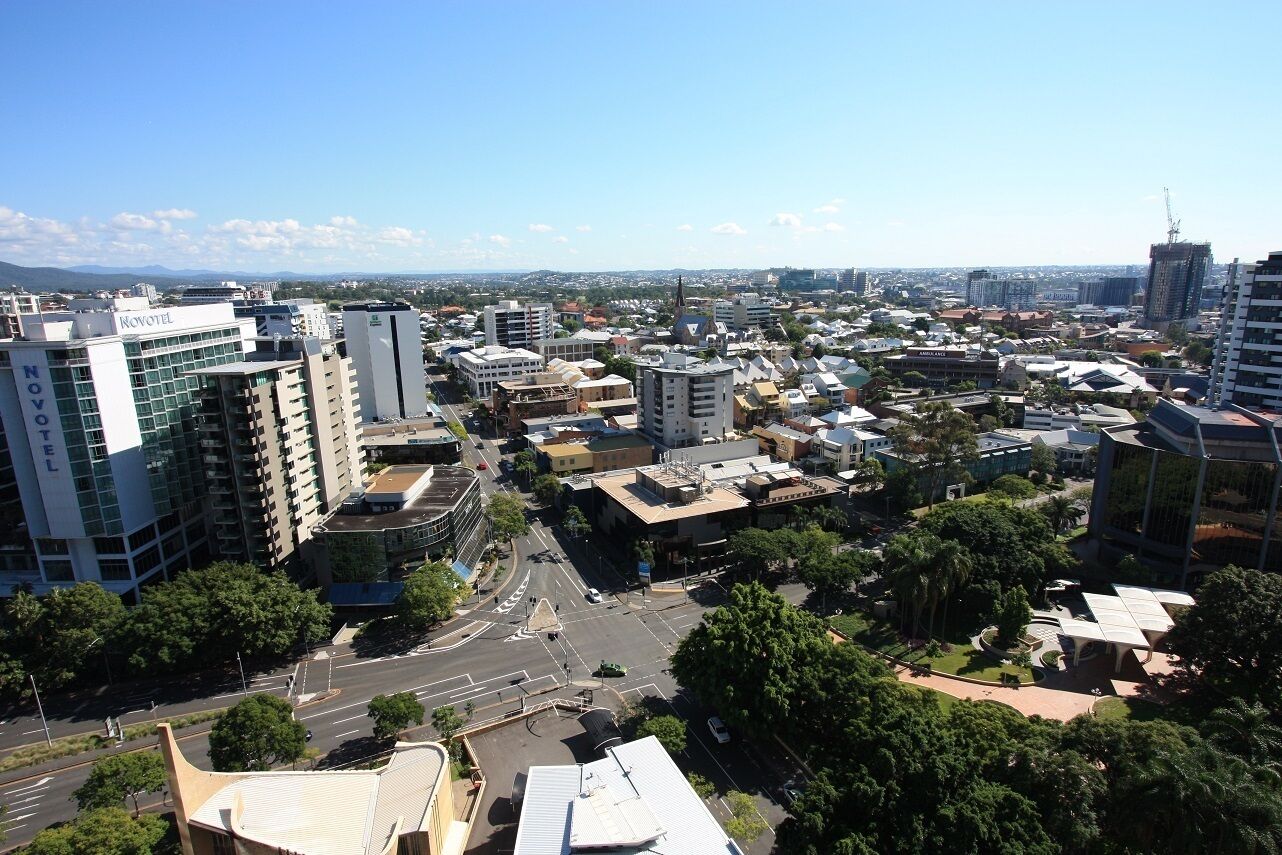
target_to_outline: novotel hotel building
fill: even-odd
[[[188,372],[242,360],[254,320],[236,318],[230,303],[138,311],[63,312],[24,316],[22,338],[0,342],[0,409],[26,521],[38,558],[38,572],[0,571],[0,590],[29,583],[37,593],[91,579],[133,602],[141,586],[209,560],[208,509],[196,414],[201,378]]]

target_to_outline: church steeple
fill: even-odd
[[[673,316],[675,320],[679,320],[685,313],[685,307],[682,276],[679,274],[676,293],[674,311]]]

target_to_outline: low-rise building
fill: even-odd
[[[447,420],[437,405],[429,402],[429,414],[421,418],[365,423],[361,425],[361,444],[370,463],[390,464],[455,464],[461,460],[462,439],[449,429]]]
[[[953,385],[965,381],[973,382],[981,388],[991,388],[999,382],[1000,358],[995,351],[969,351],[963,348],[931,347],[908,347],[905,353],[886,357],[883,365],[894,377],[902,379],[904,375],[915,372],[924,376],[929,383],[936,386]]]
[[[1023,428],[1035,430],[1060,430],[1064,429],[1081,430],[1088,429],[1100,430],[1107,427],[1133,424],[1136,420],[1127,409],[1097,403],[1085,406],[1061,407],[1038,406],[1025,408],[1023,422]]]
[[[559,359],[569,362],[577,362],[594,358],[598,348],[605,346],[613,352],[612,336],[608,333],[599,331],[582,330],[569,337],[540,339],[534,343],[534,349],[547,361]]]
[[[1032,443],[998,432],[989,432],[977,435],[978,456],[976,460],[964,462],[964,467],[974,482],[981,484],[990,483],[997,478],[1008,474],[1027,475],[1031,467]],[[901,455],[893,447],[876,450],[876,457],[881,460],[888,476],[910,465],[915,465],[916,461],[901,459]],[[923,490],[928,489],[927,478],[928,473],[923,473],[920,486]],[[941,484],[936,499],[943,498],[943,491],[950,485]]]
[[[767,425],[754,427],[751,434],[758,439],[760,451],[782,461],[798,461],[811,455],[813,436],[778,423],[772,423]]]
[[[489,400],[498,382],[511,380],[542,372],[544,365],[542,357],[529,350],[496,346],[487,346],[483,348],[460,352],[454,357],[459,379],[467,388],[470,395],[477,400]]]
[[[592,436],[577,436],[563,440],[545,441],[535,446],[536,461],[542,469],[562,477],[574,474],[606,472],[649,465],[653,462],[654,449],[651,443],[643,437],[627,431],[612,431]]]
[[[577,391],[565,383],[558,374],[549,372],[529,375],[514,380],[498,381],[493,387],[491,407],[497,430],[513,435],[521,433],[521,424],[525,419],[575,413],[579,411],[579,396]]]
[[[473,470],[454,466],[401,465],[389,467],[374,477],[359,495],[350,499],[314,528],[318,577],[322,585],[339,582],[387,581],[432,560],[449,556],[469,568],[475,567],[488,540],[488,526],[482,510],[480,480]]]

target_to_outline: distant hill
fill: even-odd
[[[50,267],[24,267],[0,261],[0,290],[19,288],[34,292],[67,290],[82,291],[113,290],[130,287],[143,279],[136,273],[96,274]],[[159,288],[172,288],[188,284],[193,280],[189,277],[161,277],[148,275],[144,280]]]
[[[254,274],[230,274],[208,269],[174,270],[158,265],[151,265],[140,267],[106,267],[98,265],[77,265],[65,269],[74,272],[107,275],[127,274],[133,276],[155,276],[175,278],[228,277],[238,275],[249,276]]]

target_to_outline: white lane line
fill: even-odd
[[[360,719],[367,718],[367,715],[357,715],[346,718],[333,721],[331,724],[338,724],[345,723],[356,720]]]
[[[53,780],[52,776],[47,776],[36,782],[25,786],[4,791],[2,794],[8,796],[38,789],[48,788],[49,782]]]
[[[45,794],[41,793],[41,794],[34,795],[21,799],[16,799],[9,802],[11,808],[15,805],[20,805],[35,801],[37,804],[33,805],[28,805],[28,808],[33,808],[38,807],[39,800],[45,797]]]
[[[340,739],[346,736],[357,734],[361,732],[360,730],[355,730],[347,732],[338,735],[333,738]]]
[[[372,697],[365,700],[318,712],[311,715],[299,717],[299,720],[309,720],[361,706],[367,706]],[[455,680],[462,679],[472,680],[469,674],[464,673],[408,689],[404,691],[416,691]]]
[[[9,819],[10,822],[15,822],[19,820],[31,817],[36,815],[35,811],[30,813],[18,815],[10,818]],[[14,830],[12,827],[6,830]]]
[[[23,732],[22,735],[30,735],[34,734],[43,733],[43,728],[37,729]]]

